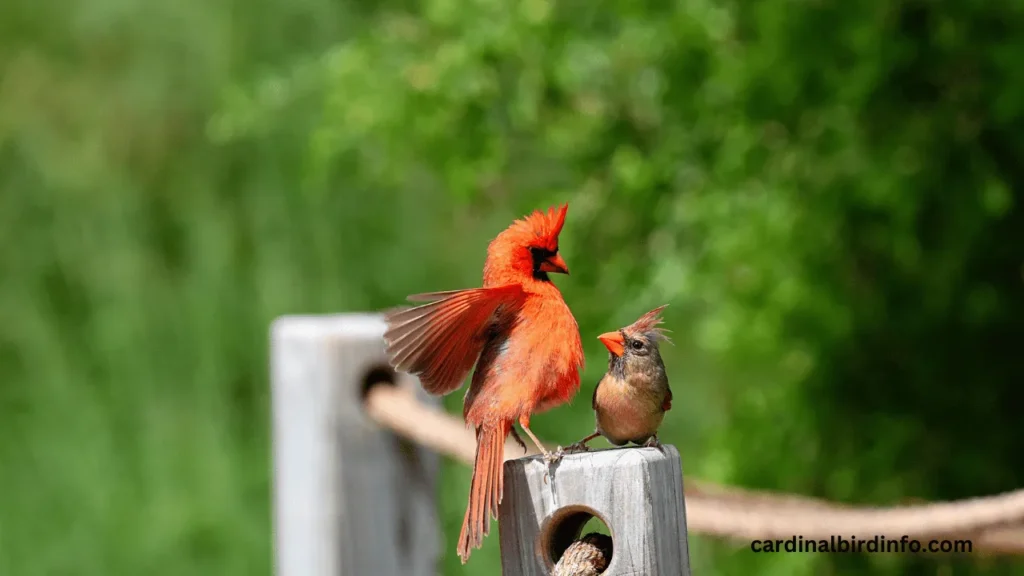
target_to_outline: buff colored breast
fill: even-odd
[[[623,445],[630,441],[640,443],[646,440],[657,431],[664,417],[664,413],[661,409],[664,394],[661,394],[640,382],[634,382],[629,378],[621,380],[607,374],[596,389],[595,408],[598,431],[614,445]]]

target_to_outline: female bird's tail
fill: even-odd
[[[489,534],[490,519],[487,514],[497,519],[499,505],[502,499],[503,483],[504,444],[511,427],[510,421],[497,424],[485,424],[477,427],[477,446],[468,504],[460,536],[457,550],[463,564],[468,560],[471,548],[480,548],[483,538]]]

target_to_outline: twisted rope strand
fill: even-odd
[[[806,539],[827,539],[832,535],[867,538],[877,535],[896,540],[905,535],[915,538],[972,539],[976,551],[1007,554],[1024,554],[1024,489],[996,495],[955,501],[892,507],[862,507],[839,504],[803,496],[741,489],[690,479],[685,487],[687,523],[689,532],[739,540],[788,539],[799,535]],[[410,386],[372,386],[366,397],[365,408],[367,415],[379,426],[471,467],[475,452],[476,437],[458,418],[419,402]],[[505,460],[524,457],[523,449],[510,438],[505,445]],[[536,447],[530,446],[527,454],[537,454]]]

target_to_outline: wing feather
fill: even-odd
[[[459,388],[478,358],[486,339],[488,330],[499,316],[517,311],[526,296],[518,284],[497,287],[447,291],[411,295],[409,301],[427,301],[428,303],[409,308],[401,308],[384,313],[387,326],[384,336],[388,356],[393,368],[417,375],[427,392],[443,395]]]

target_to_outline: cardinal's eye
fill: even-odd
[[[630,344],[631,348],[638,351],[643,349],[644,345],[641,341],[637,340],[633,340]]]

